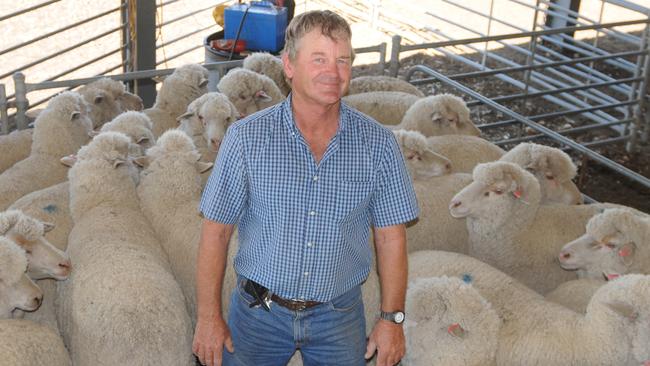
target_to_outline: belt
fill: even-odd
[[[271,293],[270,300],[292,311],[300,311],[322,304],[322,302],[291,299],[286,299]],[[267,299],[269,293],[268,289],[257,283],[251,280],[245,280],[247,281],[244,285],[244,291],[257,299]]]
[[[271,300],[281,306],[293,311],[300,311],[322,304],[322,302],[313,301],[297,300],[293,300],[285,299],[275,294],[271,294]]]

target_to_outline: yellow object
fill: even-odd
[[[223,28],[225,23],[224,12],[226,5],[224,4],[220,4],[215,7],[212,13],[212,15],[216,23],[217,24]]]

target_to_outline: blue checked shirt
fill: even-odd
[[[404,223],[416,219],[418,212],[415,194],[393,133],[370,118],[341,103],[338,131],[329,144],[320,162],[316,163],[309,147],[294,122],[289,97],[283,102],[239,121],[229,128],[221,145],[215,166],[202,195],[200,209],[206,219],[227,224],[239,224],[239,249],[234,261],[236,273],[263,285],[281,297],[325,302],[337,297],[365,280],[369,272],[373,254],[368,242],[371,225],[381,227]]]

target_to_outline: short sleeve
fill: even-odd
[[[241,141],[236,129],[229,128],[221,144],[215,165],[204,189],[201,199],[199,209],[204,217],[212,221],[228,224],[236,224],[247,201],[247,183],[245,161]]]
[[[382,160],[378,175],[378,182],[376,191],[373,199],[371,213],[372,213],[373,223],[375,227],[383,227],[406,223],[413,220],[418,217],[419,211],[415,193],[400,150],[394,135],[391,133],[388,138],[383,153]]]

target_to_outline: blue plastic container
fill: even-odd
[[[246,41],[246,46],[247,50],[276,52],[280,51],[284,46],[284,41],[285,31],[287,24],[287,9],[284,7],[277,7],[268,1],[252,1],[250,5],[244,4],[237,4],[227,7],[224,12],[225,21],[224,28],[224,39],[235,39],[242,19],[244,19],[239,38]],[[248,7],[248,12],[244,18],[245,11]]]

